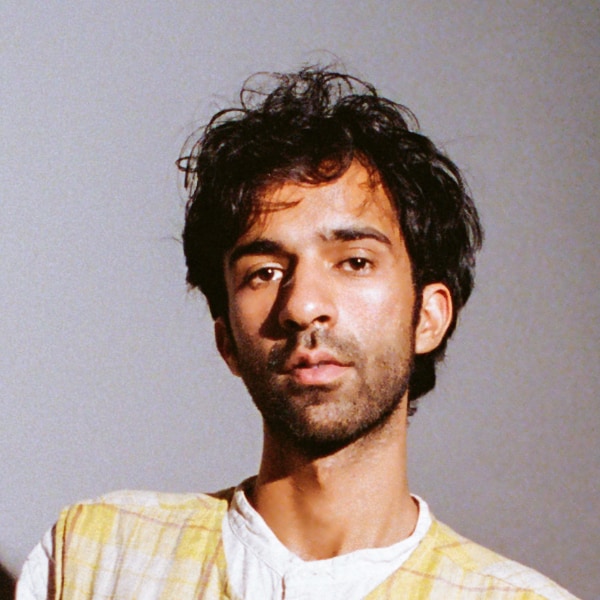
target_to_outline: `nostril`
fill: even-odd
[[[289,318],[283,320],[282,323],[283,328],[290,332],[297,333],[304,331],[312,327],[316,326],[320,328],[322,325],[326,325],[330,321],[330,317],[327,315],[321,315],[311,320],[304,322],[302,322]]]

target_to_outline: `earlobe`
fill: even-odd
[[[218,351],[228,366],[233,375],[239,376],[240,374],[238,368],[237,358],[235,350],[235,345],[232,339],[230,329],[221,316],[215,320],[214,326],[215,340]]]
[[[415,353],[424,354],[432,351],[440,345],[449,326],[452,321],[453,312],[452,299],[450,292],[444,284],[440,283],[426,285],[422,292],[422,302],[415,334]]]

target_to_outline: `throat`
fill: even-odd
[[[346,495],[343,504],[339,496],[324,490],[308,490],[302,487],[296,491],[275,490],[272,485],[271,489],[264,489],[255,496],[256,508],[272,531],[289,550],[304,560],[319,560],[328,559],[362,549],[387,547],[408,538],[414,530],[418,519],[418,507],[412,496],[402,494],[390,501],[390,497],[375,490],[368,494]],[[277,497],[276,508],[271,502]]]
[[[365,548],[386,547],[409,537],[415,528],[418,516],[418,507],[409,492],[406,471],[404,428],[391,426],[392,430],[369,441],[363,439],[330,455],[313,459],[280,447],[265,432],[265,446],[260,470],[252,489],[247,490],[248,499],[280,541],[291,551],[305,560],[317,560],[330,558]],[[398,421],[403,423],[404,417],[399,415]]]

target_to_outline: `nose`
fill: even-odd
[[[312,265],[297,263],[291,277],[280,287],[279,308],[279,325],[288,332],[299,332],[316,325],[320,327],[331,327],[337,319],[337,308],[334,299],[334,290],[325,273]]]

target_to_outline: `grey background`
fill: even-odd
[[[234,99],[242,79],[256,70],[286,70],[336,54],[350,70],[416,111],[422,126],[465,170],[487,229],[487,244],[480,260],[478,286],[453,341],[435,393],[425,399],[410,428],[411,489],[427,498],[437,516],[472,538],[540,570],[584,598],[599,597],[599,370],[598,228],[599,221],[598,107],[600,4],[590,1],[496,2],[320,1],[40,2],[4,0],[0,9],[1,110],[0,215],[0,561],[14,573],[63,505],[113,489],[214,490],[254,473],[260,452],[260,422],[241,385],[229,375],[212,346],[212,324],[201,297],[187,293],[178,235],[182,224],[182,203],[174,161],[189,130]]]

